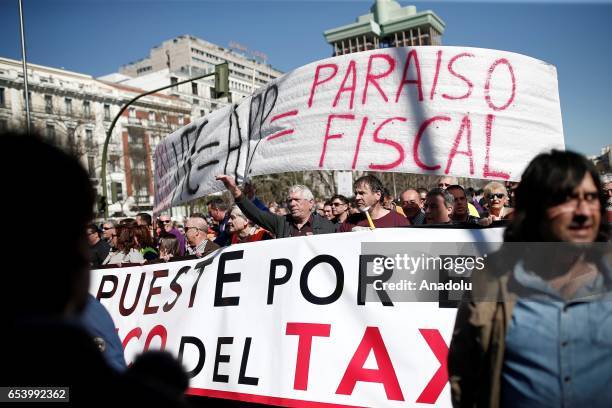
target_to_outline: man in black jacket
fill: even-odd
[[[336,225],[325,219],[317,214],[312,212],[314,204],[314,198],[312,193],[306,186],[300,185],[295,185],[289,188],[287,199],[287,206],[290,212],[285,216],[281,216],[260,210],[247,198],[237,186],[233,177],[225,175],[221,175],[216,178],[223,182],[225,186],[233,196],[237,205],[247,217],[255,223],[264,228],[276,236],[276,238],[282,238],[294,236],[299,236],[323,234],[336,232]]]

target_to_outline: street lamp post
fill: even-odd
[[[104,217],[108,219],[108,207],[107,203],[108,191],[106,175],[108,147],[113,130],[118,120],[125,110],[132,104],[141,98],[166,89],[187,83],[207,77],[215,75],[216,77],[215,85],[217,97],[229,96],[228,75],[228,62],[215,66],[215,72],[213,72],[161,87],[141,94],[128,101],[120,110],[114,118],[106,134],[102,154],[101,174],[103,194],[101,198],[104,205]],[[220,92],[217,88],[221,88]]]

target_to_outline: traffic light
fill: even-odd
[[[230,96],[229,83],[229,65],[226,61],[225,63],[219,64],[215,66],[215,97],[217,98],[228,97],[228,101],[232,97]]]
[[[107,203],[106,196],[99,196],[98,199],[98,212],[101,213],[106,211]]]

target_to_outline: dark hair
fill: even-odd
[[[549,153],[542,153],[535,157],[526,168],[519,184],[515,191],[515,206],[514,217],[504,234],[504,241],[509,242],[539,242],[543,240],[540,230],[541,222],[546,219],[545,213],[548,208],[563,203],[582,182],[586,174],[590,175],[599,193],[600,202],[601,220],[597,241],[608,241],[608,225],[606,219],[606,202],[597,172],[592,163],[583,156],[574,152],[553,150]]]
[[[394,198],[390,191],[387,187],[383,187],[383,194],[384,198],[386,198],[390,197],[394,199]]]
[[[136,217],[139,217],[144,221],[147,226],[151,226],[152,224],[152,219],[151,215],[145,212],[141,212],[137,214]]]
[[[61,227],[55,230],[53,238],[36,248],[36,260],[44,260],[44,267],[19,268],[5,275],[5,287],[26,292],[3,296],[0,306],[9,318],[20,316],[59,316],[65,312],[70,303],[84,308],[87,297],[89,266],[85,229],[93,217],[93,208],[95,196],[88,174],[79,161],[46,142],[38,136],[9,132],[0,134],[0,148],[5,152],[12,152],[18,160],[3,160],[1,166],[4,174],[20,175],[4,178],[3,189],[20,200],[7,200],[9,213],[18,211],[27,214],[40,213],[42,204],[46,213],[63,219]],[[6,228],[16,235],[14,242],[25,242],[28,232],[40,227],[37,217],[8,217]],[[15,245],[11,255],[13,259],[32,260],[32,246]]]
[[[176,236],[172,234],[165,233],[160,236],[159,244],[159,248],[160,256],[163,249],[168,253],[174,256],[180,256],[179,244],[178,240]]]
[[[182,366],[172,355],[165,351],[150,350],[138,356],[126,372],[128,376],[133,377],[139,381],[145,381],[149,386],[162,390],[167,393],[171,393],[175,397],[182,397],[189,385],[189,379]]]
[[[144,225],[138,225],[133,227],[132,226],[133,230],[134,236],[137,242],[138,248],[140,249],[149,247],[153,247],[153,240],[150,232],[148,227]]]
[[[119,225],[128,226],[133,227],[137,225],[137,223],[135,219],[133,218],[125,218],[120,220]]]
[[[380,192],[381,196],[379,201],[382,203],[384,200],[386,190],[382,182],[376,177],[372,175],[364,175],[356,180],[354,183],[354,188],[360,185],[365,185],[369,186],[370,190],[375,193],[376,192]]]
[[[344,196],[339,194],[332,195],[329,201],[332,202],[337,199],[341,201],[343,203],[349,205],[350,203],[348,198]]]
[[[461,190],[467,198],[466,190],[461,186],[459,185],[454,184],[456,185],[451,185],[446,188],[446,190]]]
[[[115,232],[117,240],[116,241],[116,249],[127,254],[129,253],[131,249],[136,247],[135,236],[135,227],[120,224],[116,227]]]
[[[435,188],[431,189],[427,194],[426,199],[436,196],[440,196],[444,199],[445,205],[446,207],[455,205],[454,204],[454,196],[452,196],[447,190],[449,189],[444,189],[435,187],[437,188]]]
[[[94,223],[88,223],[86,226],[86,230],[90,230],[97,233],[99,237],[100,233],[100,228]]]
[[[229,207],[229,206],[222,198],[218,197],[210,198],[207,202],[207,206],[209,206],[214,209],[222,211],[227,211]]]

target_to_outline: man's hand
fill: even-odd
[[[233,195],[234,199],[239,199],[242,193],[241,191],[236,184],[235,180],[232,176],[224,175],[218,175],[217,177],[216,175],[216,180],[222,181],[228,191]]]

